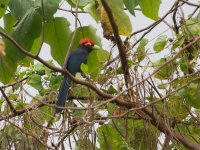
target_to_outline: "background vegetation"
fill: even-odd
[[[0,27],[0,78],[1,86],[0,105],[1,109],[0,114],[1,129],[0,134],[0,149],[75,149],[79,150],[102,149],[112,150],[140,149],[144,150],[149,149],[183,149],[200,150],[200,144],[200,83],[199,53],[200,45],[200,4],[191,0],[176,0],[171,8],[162,16],[158,16],[161,0],[48,0],[0,0],[0,16],[3,23]],[[79,40],[84,37],[89,37],[102,48],[93,51],[89,57],[88,63],[81,66],[84,75],[78,74],[74,78],[62,65],[63,61],[67,56],[68,52],[78,46]],[[59,115],[54,115],[57,92],[63,76],[66,75],[74,81],[66,105],[65,113]],[[132,29],[133,25],[130,16],[138,17],[135,11],[140,11],[146,17],[155,21],[139,30]],[[81,15],[90,15],[100,26],[82,26]],[[155,27],[162,23],[166,24],[172,33],[170,37]],[[41,54],[46,50],[45,44],[50,47],[52,59],[46,61]],[[152,44],[147,35],[156,29],[159,35]],[[62,11],[67,14],[73,14],[73,18],[55,16],[56,11]],[[188,17],[182,8],[187,5],[191,6],[191,13]],[[103,31],[102,37],[96,33],[100,27]],[[171,22],[166,21],[166,17],[171,18]],[[105,43],[109,43],[110,47],[106,48]],[[73,28],[69,28],[73,24]]]

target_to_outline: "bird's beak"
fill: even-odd
[[[96,45],[95,46],[94,44],[93,49],[100,49],[100,46]]]

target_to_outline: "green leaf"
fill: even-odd
[[[124,12],[124,5],[122,0],[118,0],[116,4],[116,0],[109,0],[107,2],[112,11],[112,13],[114,17],[114,19],[118,27],[119,33],[121,35],[130,36],[130,35],[132,31],[132,24],[131,24],[129,16]],[[109,36],[113,33],[112,28],[106,12],[105,11],[101,5],[101,21],[104,31],[104,35]]]
[[[76,7],[77,3],[78,2],[79,2],[78,5],[78,7],[82,9],[82,8],[88,4],[88,3],[94,1],[92,0],[78,0],[80,1],[74,0],[66,0],[72,7]]]
[[[36,38],[40,36],[41,30],[41,17],[34,8],[30,8],[20,21],[16,27],[12,35],[15,40],[22,46],[29,51],[30,51],[33,43]],[[16,54],[17,56],[17,60],[20,60],[25,57],[17,48],[10,44],[14,51],[15,55],[14,56],[12,51],[12,55],[13,59],[16,59]]]
[[[85,11],[90,14],[93,18],[93,20],[94,18],[97,23],[100,19],[100,16],[98,14],[98,10],[96,4],[96,3],[97,2],[93,1],[91,2],[83,8],[84,10]]]
[[[8,6],[8,0],[1,0],[0,3],[0,18],[5,14],[7,6]]]
[[[200,99],[199,101],[200,93],[200,85],[195,83],[190,84],[187,88],[184,89],[183,99],[184,98],[187,104],[197,109],[199,109],[200,107]]]
[[[82,63],[81,66],[81,70],[84,72],[82,73],[87,73],[88,71],[88,66],[86,64]]]
[[[34,41],[40,35],[41,31],[41,16],[36,12],[34,8],[30,8],[23,17],[15,28],[11,35],[20,45],[29,51],[30,51]],[[11,42],[5,39],[6,51],[6,56],[2,58],[1,57],[0,64],[1,62],[0,69],[0,79],[4,84],[9,82],[11,78],[12,77],[13,77],[17,67],[19,61],[22,61],[25,57],[25,55],[20,52]]]
[[[179,39],[173,43],[172,48],[170,49],[174,50],[183,44],[185,40],[185,38],[180,38],[182,39]]]
[[[97,52],[97,57],[99,62],[102,63],[108,60],[110,55],[111,54],[107,51],[102,49],[98,49]]]
[[[134,8],[139,4],[140,0],[123,0],[124,4],[130,13],[135,16],[134,9]]]
[[[175,70],[177,65],[175,64],[177,63],[173,62],[169,64],[164,67],[158,71],[158,72],[155,76],[155,78],[162,79],[160,80],[165,80],[169,78]],[[161,65],[166,62],[166,61],[170,59],[169,57],[165,58],[161,58],[158,62],[157,60],[156,65],[160,66]]]
[[[169,109],[168,108],[168,113],[169,113],[171,117],[176,117],[180,119],[181,120],[185,119],[188,115],[188,112],[185,106],[183,105],[185,105],[181,98],[181,96],[178,96],[183,94],[183,91],[178,91],[180,92],[176,93],[176,95],[170,97],[169,101],[167,101],[166,105]]]
[[[27,1],[21,0],[9,0],[9,4],[8,4],[12,15],[17,19],[21,19],[26,13],[30,8],[34,6],[34,4],[32,0],[25,0]]]
[[[109,94],[113,94],[117,93],[117,90],[111,85],[108,89],[107,91]]]
[[[61,65],[63,65],[62,64],[67,52],[67,42],[70,36],[71,32],[70,27],[69,29],[70,24],[66,18],[60,17],[56,17],[58,18],[55,18],[51,21],[46,24],[45,31],[45,42],[50,45],[51,50],[51,54],[54,59]]]
[[[148,39],[144,39],[146,38],[142,39],[138,47],[134,56],[136,56],[136,57],[139,63],[140,61],[141,63],[142,59],[143,61],[146,55],[146,52],[145,47],[148,43]]]
[[[109,57],[109,53],[106,51],[102,49],[97,49],[99,50],[94,50],[89,54],[86,66],[81,66],[85,68],[82,68],[86,70],[85,71],[87,70],[88,71],[84,73],[90,74],[93,79],[98,75],[99,75],[100,71],[103,67],[102,63],[106,61],[106,59],[107,61]]]
[[[200,22],[198,21],[196,20],[198,19],[192,19],[190,20],[186,20],[186,25],[185,29],[186,27],[186,32],[189,34],[196,35],[200,35]]]
[[[84,86],[76,85],[74,87],[73,85],[71,90],[73,93],[73,95],[80,96],[80,97],[83,96],[88,97],[86,96],[91,96],[95,99],[97,97],[95,92],[90,90],[90,89]],[[82,116],[84,115],[83,112],[84,114],[83,110],[82,110],[79,111],[78,109],[79,113],[81,111],[81,112]],[[82,102],[86,103],[84,102],[88,103],[88,101],[82,101]]]
[[[24,106],[28,105],[22,100],[17,100],[16,104],[15,105],[16,109],[22,109],[26,107]]]
[[[50,81],[49,86],[51,89],[52,91],[52,89],[57,90],[58,89],[60,85],[62,80],[62,76],[60,75],[56,75],[52,74],[50,77]]]
[[[46,121],[50,121],[48,120],[52,119],[52,115],[53,115],[55,110],[54,109],[53,107],[45,106],[38,108],[38,110],[37,114],[38,112],[41,117],[43,121],[43,119]],[[41,122],[40,118],[38,118],[40,120],[37,120]],[[51,98],[54,99],[56,98]],[[37,115],[36,116],[37,118]]]
[[[6,54],[6,57],[1,57],[0,60],[0,81],[4,84],[10,83],[9,82],[14,75],[15,71],[17,67],[17,64],[15,63],[13,63],[12,59],[8,57],[7,57],[8,55]]]
[[[100,63],[98,59],[97,54],[98,50],[94,50],[89,54],[87,62],[88,69],[88,72],[89,74],[93,74],[95,77],[99,72],[96,70],[100,69],[101,64]]]
[[[103,125],[97,129],[97,135],[100,146],[100,149],[108,149],[109,146],[111,148],[109,149],[118,150],[125,150],[129,149],[128,144],[127,144],[125,139],[119,134],[120,133],[116,131],[115,127],[111,124],[106,124],[108,125]]]
[[[46,20],[49,20],[53,18],[53,16],[56,12],[59,6],[59,2],[60,4],[61,0],[43,0],[44,10],[44,16]],[[35,3],[35,5],[36,7],[40,7],[40,11],[42,15],[41,4],[41,0],[36,0]]]
[[[34,72],[41,75],[44,74],[45,70],[45,69],[44,65],[40,63],[35,63],[37,64],[34,64],[33,72]]]
[[[97,30],[97,29],[90,25],[88,26],[86,26],[80,27],[76,29],[76,33],[72,46],[71,50],[73,50],[77,49],[78,46],[81,39],[86,37],[92,39],[90,40],[94,41],[95,44],[101,47],[101,38],[96,34]],[[75,32],[73,32],[70,37],[68,41],[68,46],[66,47],[69,47],[71,40],[72,42],[72,37],[74,33]]]
[[[42,40],[42,35],[39,36],[39,37],[35,39],[33,44],[32,45],[30,52],[33,54],[37,54],[39,49],[40,49],[41,44]]]
[[[41,76],[37,74],[34,74],[30,76],[28,82],[28,84],[40,92],[42,92],[43,88],[41,78]]]
[[[153,47],[154,49],[154,51],[158,52],[162,51],[165,47],[167,43],[168,39],[167,35],[163,35],[159,37],[158,37],[155,42]]]
[[[140,3],[139,4],[141,8],[142,12],[145,16],[154,20],[158,20],[158,14],[161,1],[159,0],[140,0]]]
[[[190,61],[189,59],[188,61],[188,55],[190,54],[184,53],[179,62],[180,67],[181,71],[187,74],[190,73],[190,68],[193,68],[194,66]]]
[[[9,13],[3,16],[4,24],[4,28],[5,32],[9,34],[13,32],[14,28],[13,27],[16,21],[16,19],[10,14],[12,13]]]

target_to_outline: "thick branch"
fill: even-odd
[[[123,44],[119,34],[118,28],[116,24],[113,16],[112,11],[105,0],[101,0],[103,6],[106,12],[109,19],[110,23],[111,24],[115,39],[118,47],[120,59],[121,61],[123,71],[125,79],[126,87],[128,88],[129,86],[127,85],[131,84],[130,74],[128,68],[128,63],[126,55],[126,51],[124,47],[123,48]]]

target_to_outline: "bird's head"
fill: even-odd
[[[80,44],[81,44],[87,47],[88,48],[92,49],[94,46],[94,42],[90,39],[88,38],[84,38],[80,40]]]

